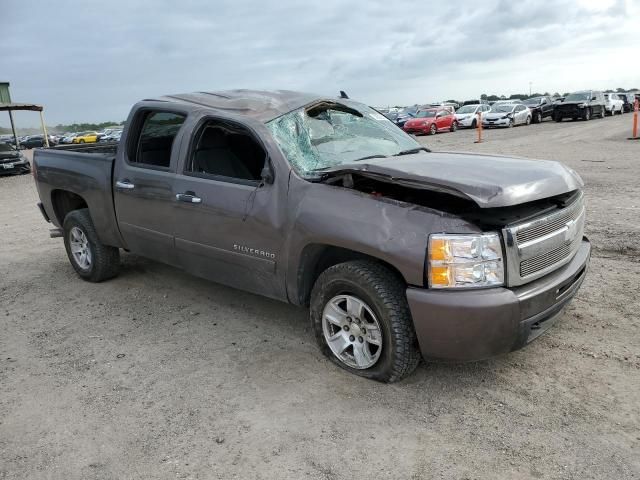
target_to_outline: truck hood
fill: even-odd
[[[447,193],[472,200],[482,208],[507,207],[554,196],[580,189],[584,184],[576,172],[560,163],[554,161],[536,160],[513,157],[467,153],[439,152],[420,152],[420,153],[387,158],[363,160],[337,166],[321,172],[330,176],[346,173],[355,173],[391,183],[398,183],[410,187]]]

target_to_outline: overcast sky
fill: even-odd
[[[586,88],[639,87],[640,0],[541,0],[427,1],[353,0],[205,1],[115,0],[101,1],[64,1],[2,0],[0,38],[0,81],[10,81],[13,101],[43,103],[48,124],[124,120],[132,103],[143,98],[170,93],[237,88],[290,89],[333,95],[345,89],[351,97],[376,106],[422,103],[435,100],[476,98],[482,93],[510,94],[534,91],[562,92]],[[37,125],[37,115],[22,113],[18,118],[21,126]],[[0,113],[0,125],[8,125],[7,115]]]

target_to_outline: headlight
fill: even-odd
[[[461,288],[498,286],[504,284],[504,270],[501,241],[498,233],[487,233],[475,235],[459,235],[437,234],[429,236],[428,265],[428,285],[432,288]]]

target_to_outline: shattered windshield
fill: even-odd
[[[267,126],[290,164],[301,176],[312,176],[313,172],[368,158],[393,156],[405,151],[420,148],[419,144],[382,115],[367,106],[350,101],[349,106],[331,102],[325,102],[315,106],[298,109],[268,122]]]

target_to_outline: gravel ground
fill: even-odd
[[[595,246],[590,272],[580,293],[554,328],[524,350],[484,362],[460,365],[422,364],[408,380],[389,386],[354,377],[328,363],[315,347],[304,310],[194,278],[171,268],[125,253],[120,277],[100,285],[80,281],[67,261],[61,239],[48,239],[48,227],[35,207],[38,196],[30,176],[0,178],[0,479],[130,479],[145,478],[336,479],[367,478],[418,479],[640,479],[640,339],[637,313],[640,309],[640,142],[626,141],[631,125],[631,115],[587,122],[546,123],[500,131],[485,131],[485,143],[473,144],[475,131],[463,131],[419,139],[435,150],[475,151],[561,160],[579,172],[587,184],[588,234]]]

